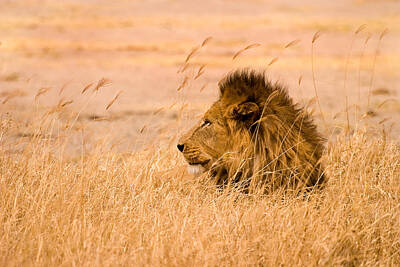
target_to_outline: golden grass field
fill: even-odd
[[[318,4],[310,0],[277,2],[256,0],[241,3],[205,0],[200,4],[172,0],[136,1],[74,0],[66,1],[5,0],[0,3],[0,266],[396,266],[400,265],[400,102],[400,3],[396,1],[326,1]],[[287,85],[290,95],[314,114],[319,130],[328,139],[323,160],[329,178],[323,190],[301,197],[281,190],[270,194],[244,194],[228,190],[220,192],[204,177],[195,177],[187,173],[184,159],[176,148],[177,138],[190,127],[217,97],[217,84],[224,74],[238,67],[248,67],[266,70],[269,77]]]

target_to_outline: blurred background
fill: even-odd
[[[101,142],[107,135],[111,147],[123,151],[132,151],[155,140],[171,143],[198,118],[218,96],[217,83],[227,73],[239,67],[247,67],[265,70],[269,78],[287,85],[290,95],[314,113],[321,131],[331,138],[340,132],[353,130],[358,122],[368,122],[370,126],[384,130],[397,140],[400,130],[400,7],[400,1],[349,0],[323,1],[300,0],[264,1],[260,0],[238,1],[183,1],[165,0],[131,1],[72,0],[66,1],[0,0],[0,115],[14,123],[13,134],[16,138],[29,138],[36,135],[44,116],[51,116],[55,123],[49,135],[61,135],[62,130],[71,129],[77,133],[71,140],[71,153],[77,144]],[[316,104],[315,89],[316,87],[324,116]]]

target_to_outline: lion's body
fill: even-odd
[[[283,186],[292,188],[297,187],[312,187],[322,183],[324,176],[320,161],[323,150],[323,140],[318,133],[312,120],[306,111],[294,104],[283,87],[278,84],[272,84],[266,80],[263,74],[246,71],[235,71],[220,82],[220,97],[205,114],[202,121],[181,138],[179,146],[189,164],[199,164],[215,178],[218,184],[230,184],[229,180],[243,185],[259,187],[261,185],[270,190]]]

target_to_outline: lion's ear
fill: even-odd
[[[225,116],[230,119],[232,119],[244,121],[249,123],[253,123],[258,115],[259,111],[259,108],[257,104],[253,102],[244,102],[246,103],[236,104],[229,105],[225,113]]]

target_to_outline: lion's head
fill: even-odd
[[[228,75],[219,83],[220,97],[204,115],[202,119],[188,132],[181,137],[178,144],[178,148],[183,154],[186,160],[194,171],[208,171],[220,186],[232,182],[247,186],[252,184],[257,186],[262,185],[270,189],[280,186],[296,186],[301,185],[309,187],[319,184],[323,181],[323,172],[320,162],[323,149],[323,140],[318,133],[308,113],[293,103],[286,91],[281,85],[270,83],[263,74],[253,71],[241,70]]]

